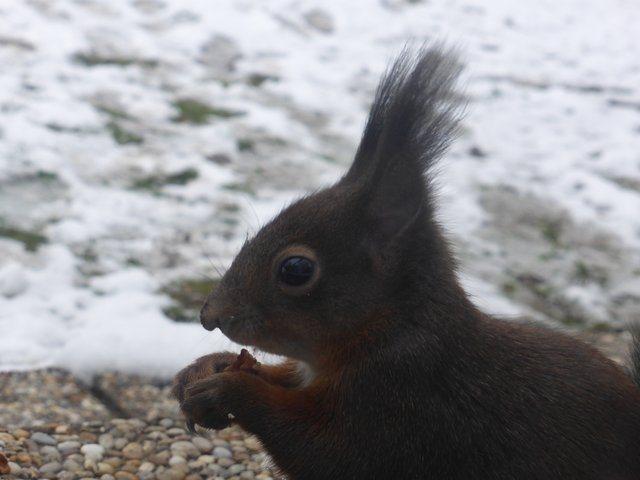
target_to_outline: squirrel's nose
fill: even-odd
[[[200,319],[201,323],[206,330],[212,331],[216,328],[220,327],[221,310],[209,301],[207,300],[203,306],[200,313]]]

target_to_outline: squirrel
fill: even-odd
[[[547,480],[640,480],[640,328],[636,328],[629,373],[590,346],[554,329],[496,318],[479,311],[459,284],[454,257],[434,211],[433,166],[455,135],[460,121],[456,83],[461,67],[456,55],[438,45],[405,49],[382,77],[352,166],[336,184],[295,201],[246,242],[201,311],[201,323],[208,331],[218,328],[234,342],[289,358],[278,366],[247,363],[228,351],[204,356],[178,373],[172,389],[190,426],[220,429],[235,423],[258,438],[284,477],[294,480],[346,479]]]

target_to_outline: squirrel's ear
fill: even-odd
[[[374,235],[382,240],[389,240],[407,229],[430,204],[430,193],[428,189],[428,172],[440,155],[444,152],[456,130],[458,121],[454,91],[454,84],[460,70],[459,64],[452,53],[443,53],[439,48],[422,48],[414,53],[406,48],[385,74],[378,88],[364,132],[352,166],[341,182],[350,184],[364,195],[366,204],[364,213],[368,220],[372,220],[375,230]]]

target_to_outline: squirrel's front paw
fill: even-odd
[[[184,393],[184,399],[181,403],[181,409],[190,424],[196,424],[206,428],[220,429],[229,426],[237,413],[238,399],[244,396],[237,391],[243,387],[238,381],[247,374],[239,373],[223,373],[196,382],[188,386]]]
[[[181,403],[186,399],[185,394],[187,387],[196,382],[222,372],[237,360],[238,355],[230,352],[220,352],[201,357],[191,364],[180,371],[175,377],[172,392],[173,396]]]

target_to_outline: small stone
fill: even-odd
[[[83,463],[84,468],[89,471],[94,472],[94,473],[98,471],[98,460],[92,457],[86,457]]]
[[[190,474],[186,476],[184,480],[203,480],[203,478],[201,475],[197,474],[193,473],[195,474]]]
[[[104,458],[104,462],[109,464],[110,465],[115,469],[119,469],[122,465],[123,463],[122,459],[121,459],[117,457],[109,457],[105,459]]]
[[[142,447],[139,443],[133,442],[126,445],[122,450],[124,457],[131,459],[139,459],[143,457],[143,451]]]
[[[126,438],[119,437],[121,438],[116,438],[114,442],[114,448],[118,450],[122,450],[129,442]]]
[[[255,475],[253,471],[249,470],[245,470],[240,474],[240,478],[244,480],[253,480],[255,479]]]
[[[214,457],[211,455],[201,455],[197,460],[204,464],[209,464],[214,462]]]
[[[186,441],[178,441],[171,444],[171,450],[173,454],[187,458],[194,458],[199,456],[200,452],[192,442]]]
[[[77,441],[68,440],[70,441],[64,441],[58,444],[58,449],[63,455],[67,455],[72,453],[76,453],[80,450],[81,444]]]
[[[170,436],[174,436],[183,435],[186,433],[184,429],[175,427],[176,428],[171,428],[166,431],[166,434]]]
[[[31,440],[32,440],[39,444],[44,445],[48,445],[53,446],[57,445],[57,441],[54,438],[47,434],[42,432],[36,432],[31,435]]]
[[[139,471],[142,472],[151,472],[155,469],[155,465],[152,463],[147,461],[147,462],[142,463],[139,468]]]
[[[113,475],[109,474],[105,474],[100,477],[100,480],[115,480],[115,477]]]
[[[184,480],[189,470],[187,464],[181,464],[179,465],[173,466],[165,471],[157,474],[156,476],[158,480]]]
[[[3,475],[11,473],[11,469],[8,460],[4,454],[0,453],[0,475]]]
[[[32,464],[33,460],[30,454],[26,452],[19,452],[15,457],[15,458],[19,464],[28,466]]]
[[[96,443],[97,441],[97,435],[91,432],[83,431],[79,433],[78,437],[83,441],[87,443]]]
[[[98,461],[102,459],[105,450],[103,446],[99,444],[86,444],[81,447],[81,451],[86,457],[96,461]]]
[[[214,455],[220,458],[229,458],[233,455],[232,454],[230,450],[224,447],[215,447],[213,451]]]
[[[22,473],[22,469],[20,465],[16,463],[10,461],[9,463],[8,461],[8,466],[11,474],[14,475],[19,475]]]
[[[149,461],[150,461],[157,465],[167,465],[170,457],[171,457],[171,455],[170,451],[166,450],[165,450],[153,455],[152,455],[148,457]]]
[[[59,425],[55,427],[54,433],[56,434],[63,435],[67,435],[71,433],[71,428],[67,425]]]
[[[43,475],[54,474],[62,470],[62,465],[58,462],[50,462],[43,465],[39,468],[39,472]]]
[[[175,455],[170,458],[168,463],[172,466],[186,463],[186,459],[184,457]]]
[[[61,461],[61,455],[57,448],[52,446],[46,445],[40,448],[40,452],[46,462]]]
[[[98,462],[97,465],[97,473],[102,475],[107,474],[111,475],[115,472],[115,468],[110,464],[106,462]]]
[[[130,459],[125,462],[125,463],[121,468],[121,470],[133,473],[137,472],[142,462],[138,459]]]
[[[11,434],[4,432],[0,432],[0,441],[2,441],[8,443],[12,443],[16,440],[15,439]]]
[[[192,439],[191,443],[196,446],[200,452],[204,453],[208,453],[212,451],[213,445],[209,440],[203,437],[197,437],[197,436]]]
[[[129,472],[123,471],[119,471],[115,473],[115,479],[120,480],[138,480],[137,476]]]
[[[60,471],[62,472],[57,473],[55,478],[59,480],[75,480],[77,477],[75,473],[64,471]]]
[[[225,467],[229,467],[235,463],[235,461],[231,458],[225,457],[221,457],[223,458],[219,458],[217,463],[221,466],[227,468]]]
[[[107,450],[112,449],[114,446],[114,439],[112,435],[107,433],[103,434],[101,434],[98,438],[98,443]]]
[[[229,447],[229,442],[225,440],[218,438],[214,438],[212,441],[213,445],[216,446]]]
[[[228,470],[231,474],[235,475],[245,470],[245,466],[241,464],[233,464],[235,465],[231,465]]]
[[[72,459],[67,459],[63,462],[63,466],[64,470],[70,471],[73,472],[77,472],[81,470],[82,468],[81,464],[76,461]]]
[[[30,436],[29,432],[23,429],[16,429],[13,433],[13,437],[17,438],[15,439],[29,438]]]
[[[174,424],[174,420],[170,418],[164,418],[159,421],[159,423],[160,425],[166,428],[169,428],[173,426]]]

